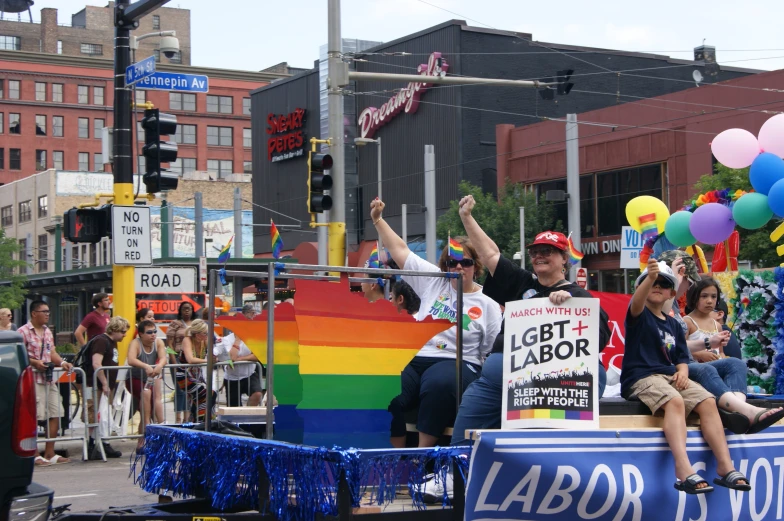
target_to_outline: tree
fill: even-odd
[[[555,213],[552,204],[542,200],[537,202],[535,192],[525,190],[523,185],[508,183],[499,191],[499,201],[491,194],[484,194],[479,187],[464,181],[458,185],[460,197],[470,194],[474,196],[476,203],[472,215],[487,234],[498,246],[504,256],[511,259],[520,247],[519,207],[525,207],[525,244],[532,242],[535,235],[544,230],[560,230],[563,226],[561,222],[554,222]],[[449,210],[440,217],[437,224],[437,237],[446,241],[448,233],[452,236],[465,235],[466,233],[458,213],[458,201],[451,201]]]
[[[775,216],[767,225],[757,230],[747,230],[740,227],[735,227],[739,231],[740,241],[739,260],[749,260],[757,267],[762,268],[779,266],[783,259],[776,254],[776,245],[770,241],[770,234],[778,224]],[[720,190],[724,189],[753,191],[749,178],[749,168],[739,169],[732,169],[717,163],[714,175],[703,175],[694,186],[695,196],[714,190]],[[691,204],[691,201],[687,201],[683,204]]]
[[[13,310],[22,306],[25,300],[26,292],[23,288],[27,280],[26,276],[20,274],[23,269],[27,267],[27,263],[21,260],[17,260],[20,249],[18,242],[12,237],[7,237],[4,230],[0,227],[0,307],[6,307]]]

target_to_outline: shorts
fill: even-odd
[[[83,396],[87,396],[86,401],[85,399],[88,419],[88,423],[92,424],[97,423],[95,417],[95,409],[93,397],[93,391],[92,387],[84,387],[83,390]],[[110,405],[114,394],[113,391],[109,397]],[[97,399],[100,400],[102,394],[100,391],[97,395]]]
[[[36,396],[36,406],[37,420],[42,421],[54,418],[60,418],[63,414],[63,410],[61,404],[61,396],[57,385],[47,383],[41,384],[36,382],[35,386]]]
[[[693,381],[689,381],[689,387],[679,392],[672,384],[674,376],[655,374],[639,380],[631,386],[631,396],[638,399],[648,406],[655,416],[661,407],[676,396],[680,395],[684,401],[686,417],[690,414],[694,408],[706,399],[715,399],[713,395],[700,385]]]

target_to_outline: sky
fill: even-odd
[[[664,54],[677,58],[693,59],[693,48],[703,43],[716,46],[718,63],[732,66],[768,70],[784,68],[784,46],[780,26],[784,13],[784,3],[779,0],[737,1],[718,0],[710,2],[660,0],[641,9],[638,2],[607,0],[592,2],[573,0],[549,1],[509,0],[342,0],[342,37],[379,41],[390,41],[452,19],[465,19],[469,25],[529,33],[535,41]],[[259,70],[284,61],[295,67],[310,68],[318,57],[319,47],[327,41],[327,0],[271,1],[267,0],[172,0],[166,6],[191,9],[192,65],[230,69]],[[106,6],[107,0],[35,0],[33,18],[39,20],[42,7],[58,7],[59,23],[70,23],[70,15],[89,5]]]

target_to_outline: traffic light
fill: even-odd
[[[308,161],[308,200],[307,204],[309,213],[321,213],[332,208],[332,199],[329,195],[325,195],[323,191],[331,189],[333,183],[332,176],[323,172],[331,169],[333,164],[333,158],[328,154],[322,154],[309,152]]]
[[[158,109],[146,109],[142,121],[142,127],[145,132],[145,144],[141,152],[145,158],[146,170],[143,179],[148,194],[164,191],[176,190],[179,178],[177,174],[170,173],[161,168],[161,163],[169,163],[177,160],[178,150],[177,144],[172,141],[161,141],[162,136],[175,134],[177,127],[177,120],[175,115],[160,113]]]
[[[569,79],[574,72],[571,68],[566,70],[558,71],[557,74],[557,93],[560,95],[564,95],[569,94],[574,85],[573,83],[569,83]]]
[[[65,238],[72,243],[98,243],[103,237],[108,236],[108,232],[110,224],[111,209],[111,205],[106,205],[99,208],[73,208],[65,212],[64,217],[64,228]]]

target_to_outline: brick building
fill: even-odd
[[[103,171],[100,128],[113,125],[113,64],[112,60],[20,51],[0,51],[0,184],[8,183],[50,168],[78,171]],[[236,173],[251,173],[250,91],[287,75],[276,73],[236,71],[177,65],[160,64],[158,70],[209,76],[210,90],[207,94],[171,93],[167,91],[136,90],[137,102],[149,101],[157,108],[176,115],[179,123],[176,139],[180,148],[178,161],[171,164],[171,170],[180,173],[208,171],[214,179]],[[143,132],[137,132],[137,139],[143,142]]]
[[[96,58],[113,59],[114,33],[114,2],[109,2],[106,7],[88,6],[71,16],[70,25],[59,23],[57,8],[42,8],[40,22],[25,22],[21,16],[19,21],[0,20],[0,49]],[[138,28],[132,34],[137,35],[166,30],[175,30],[180,44],[180,52],[171,58],[162,57],[164,63],[191,65],[191,53],[190,10],[166,7],[161,7],[140,19]],[[154,54],[160,63],[161,57],[158,51],[158,39],[152,38],[139,42],[136,58],[141,59]]]

